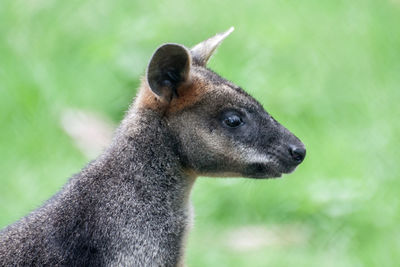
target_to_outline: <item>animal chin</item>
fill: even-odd
[[[255,174],[250,176],[251,178],[260,179],[273,179],[282,177],[282,173],[276,172],[270,172],[266,173],[260,174]]]
[[[271,172],[277,174],[279,178],[283,174],[288,174],[292,172],[296,169],[297,165],[295,165],[287,164],[286,162],[279,159],[274,160],[266,164]]]
[[[272,162],[265,163],[259,162],[261,163],[254,163],[249,166],[246,171],[245,176],[248,177],[260,179],[274,178],[278,178],[282,176],[283,171],[281,171],[278,165]]]

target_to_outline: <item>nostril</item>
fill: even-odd
[[[306,152],[305,148],[293,146],[290,146],[289,148],[289,152],[292,157],[292,159],[298,163],[300,163],[304,160]]]

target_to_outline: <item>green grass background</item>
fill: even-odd
[[[176,42],[190,46],[232,26],[236,27],[235,31],[222,45],[210,63],[211,68],[244,88],[262,103],[273,116],[303,140],[307,148],[307,158],[294,174],[277,180],[221,179],[201,178],[197,181],[192,196],[196,212],[195,226],[188,241],[187,265],[195,266],[398,266],[400,259],[400,143],[400,0],[322,1],[318,0],[182,1],[28,0],[2,0],[0,7],[0,227],[9,224],[40,205],[63,185],[68,178],[88,162],[61,128],[59,121],[61,111],[71,107],[97,111],[118,122],[131,102],[151,54],[163,42]],[[274,242],[247,250],[238,250],[229,245],[229,235],[236,229],[248,226],[281,229],[277,239],[291,238],[289,229],[297,229],[304,238],[298,242]]]

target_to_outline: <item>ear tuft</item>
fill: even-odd
[[[169,102],[171,101],[173,97],[177,97],[177,89],[181,83],[185,82],[188,78],[191,64],[191,55],[187,48],[178,44],[164,44],[157,49],[153,55],[148,66],[146,78],[152,92],[158,96],[161,100]]]
[[[234,27],[230,27],[226,32],[220,33],[200,43],[195,46],[190,50],[193,60],[194,63],[201,66],[206,66],[207,63],[209,59],[212,55],[216,49],[222,42],[222,41],[234,31]]]

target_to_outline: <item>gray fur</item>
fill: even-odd
[[[1,232],[0,247],[0,265],[95,266],[175,266],[180,257],[180,242],[189,218],[185,201],[185,194],[189,189],[191,179],[180,168],[179,160],[174,151],[175,141],[158,115],[151,111],[140,113],[140,120],[136,122],[138,127],[136,132],[131,136],[123,130],[125,126],[121,126],[110,148],[100,157],[91,163],[65,185],[63,189],[42,207]]]
[[[146,81],[142,85],[140,93],[116,132],[112,143],[104,153],[69,180],[63,188],[40,208],[13,224],[0,231],[0,266],[177,266],[183,264],[184,239],[190,222],[190,191],[196,177],[201,175],[222,176],[226,175],[259,178],[275,177],[292,171],[304,159],[304,146],[296,137],[272,118],[257,101],[240,88],[199,64],[205,57],[168,44],[153,56],[155,67],[149,68]],[[243,126],[231,129],[223,123],[232,111],[242,115]],[[181,88],[203,92],[194,98],[183,99]],[[295,160],[289,147],[296,147],[303,151],[303,159]],[[170,111],[183,100],[181,108]],[[159,62],[168,62],[166,68]]]

